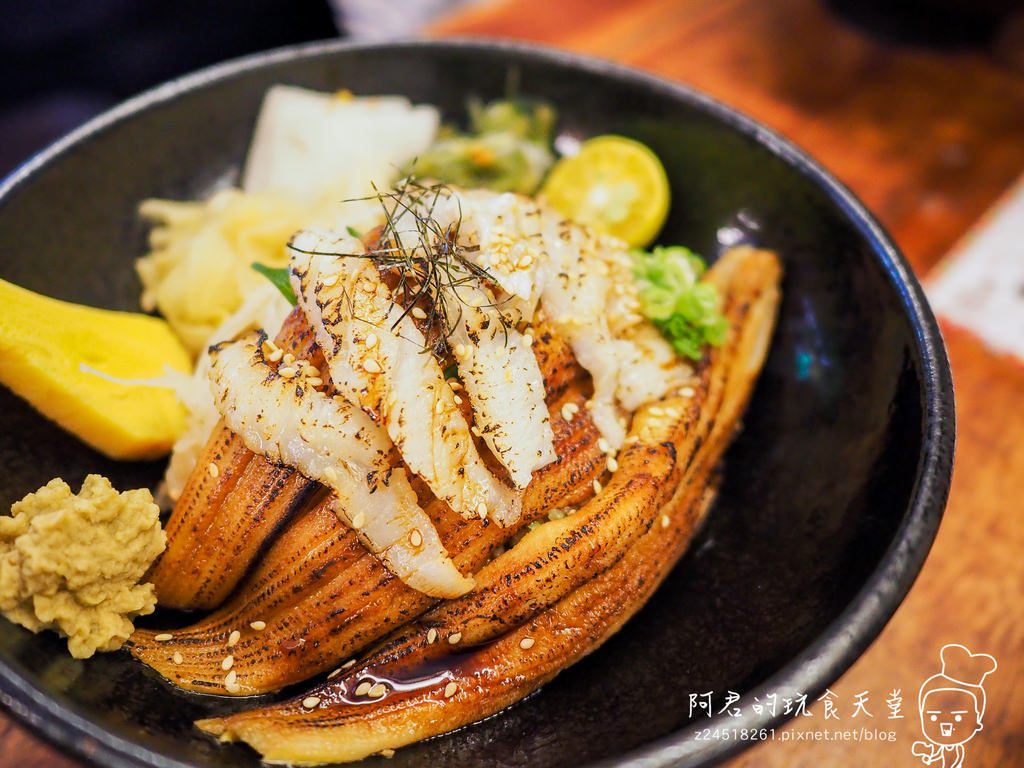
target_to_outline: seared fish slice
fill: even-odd
[[[336,497],[334,508],[358,534],[369,551],[378,554],[389,570],[413,588],[435,597],[454,597],[467,591],[474,582],[460,573],[447,554],[429,517],[423,511],[403,469],[391,465],[388,436],[363,411],[341,398],[335,399],[316,388],[306,376],[286,376],[266,360],[264,351],[265,333],[256,337],[225,343],[211,349],[211,382],[215,403],[230,430],[241,436],[246,446],[256,453],[297,468],[302,474],[330,488]]]
[[[407,467],[426,482],[434,494],[465,516],[489,516],[504,527],[518,521],[522,507],[519,495],[503,484],[485,465],[439,364],[427,348],[426,339],[413,320],[394,299],[371,258],[330,254],[360,254],[364,246],[353,238],[335,238],[304,231],[293,238],[292,284],[326,357],[334,387],[385,427]]]
[[[489,449],[505,468],[516,487],[523,488],[529,483],[533,472],[555,459],[554,438],[544,399],[544,384],[537,360],[532,350],[532,338],[524,335],[508,322],[479,285],[469,282],[454,287],[453,293],[458,299],[448,304],[450,315],[448,319],[453,329],[451,340],[458,364],[458,373],[472,404],[475,425]]]
[[[165,527],[168,547],[146,577],[155,584],[160,605],[180,609],[211,609],[221,604],[247,572],[266,538],[309,502],[318,485],[290,467],[277,464],[253,454],[222,421],[214,430]],[[320,365],[314,337],[301,313],[296,309],[286,319],[276,341],[283,353]]]

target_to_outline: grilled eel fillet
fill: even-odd
[[[709,354],[692,399],[670,398],[635,414],[629,440],[620,457],[620,468],[607,487],[579,511],[564,519],[543,524],[477,573],[477,587],[465,597],[445,602],[399,632],[364,659],[300,697],[278,704],[196,723],[202,729],[225,740],[245,740],[269,761],[313,763],[353,760],[449,731],[497,712],[547,682],[561,670],[597,648],[640,608],[685,550],[706,509],[712,473],[732,437],[766,354],[779,299],[780,266],[774,254],[743,247],[729,252],[707,274],[722,290],[730,331],[726,344]]]
[[[331,509],[331,497],[300,488],[298,502],[267,494],[253,504],[224,504],[218,514],[195,502],[185,507],[187,514],[212,516],[209,528],[218,531],[216,546],[210,551],[200,540],[195,557],[223,561],[223,551],[255,550],[248,538],[264,537],[289,514],[259,511],[262,503],[277,511],[310,501],[291,518],[236,594],[218,610],[195,625],[169,633],[139,629],[130,640],[130,652],[180,687],[195,691],[246,695],[271,691],[329,669],[428,609],[436,601],[404,585],[364,548]],[[605,474],[606,455],[598,448],[599,435],[584,407],[587,379],[568,347],[539,326],[534,347],[544,378],[558,460],[536,472],[524,495],[520,528],[556,508],[583,503],[593,494],[593,482]],[[488,520],[466,520],[435,498],[424,505],[461,572],[474,572],[517,531],[502,528]],[[191,488],[194,481],[211,490],[222,486],[209,482],[205,463],[201,462],[182,499],[199,500],[201,493]],[[226,572],[225,564],[201,562],[181,569],[183,580],[191,583],[196,573]],[[249,458],[249,467],[260,467],[253,483],[264,483],[265,474],[284,471],[257,456]],[[228,496],[241,499],[247,491],[244,473]],[[571,401],[579,412],[570,422],[563,419],[562,407]],[[207,450],[220,451],[225,439],[216,433]],[[179,524],[176,535],[191,540],[193,530]],[[172,571],[161,570],[165,589],[174,578]],[[176,553],[189,547],[172,539]],[[257,529],[254,520],[275,520]],[[240,633],[232,644],[232,631]]]
[[[310,502],[319,486],[291,467],[276,464],[248,450],[241,439],[221,422],[214,429],[166,524],[167,548],[145,578],[154,583],[160,606],[181,609],[213,609],[223,602],[250,568],[262,544],[276,529]],[[318,352],[313,333],[297,308],[286,319],[276,341],[282,349],[300,359],[311,359],[316,365]]]

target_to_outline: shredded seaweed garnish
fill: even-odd
[[[342,202],[376,200],[381,204],[385,218],[376,249],[362,253],[304,250],[289,243],[289,249],[308,254],[371,259],[380,270],[392,270],[399,282],[392,293],[394,298],[404,293],[404,300],[392,299],[404,311],[391,326],[392,332],[417,305],[426,304],[429,308],[425,325],[434,332],[428,336],[424,351],[439,352],[461,320],[463,304],[470,305],[461,297],[459,287],[481,280],[493,287],[498,283],[489,272],[466,257],[480,247],[460,242],[459,233],[462,221],[461,202],[458,206],[458,216],[453,223],[443,226],[433,215],[440,198],[453,194],[446,184],[422,184],[409,175],[389,191],[374,190],[375,194]],[[493,300],[478,306],[497,307],[506,300]],[[499,311],[499,317],[507,335],[509,320]]]

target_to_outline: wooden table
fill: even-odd
[[[612,59],[695,86],[782,132],[819,159],[860,197],[894,237],[922,279],[1024,170],[1024,73],[981,53],[941,53],[881,43],[835,18],[816,0],[508,0],[474,8],[434,27],[434,34],[522,38]],[[869,650],[833,688],[839,719],[824,722],[824,701],[775,737],[734,758],[730,768],[923,765],[911,752],[911,743],[922,738],[917,715],[917,692],[924,680],[939,671],[939,649],[947,642],[994,655],[1000,668],[986,680],[987,706],[983,729],[966,747],[966,766],[1024,766],[1024,457],[1024,362],[990,353],[977,337],[943,322],[957,397],[958,441],[951,497],[936,543],[910,595]],[[863,727],[895,732],[895,742],[833,742],[808,740],[824,730]],[[903,719],[890,720],[886,700],[894,689],[901,690]],[[852,717],[857,696],[864,692],[871,717]]]
[[[880,43],[833,18],[813,0],[509,0],[472,8],[433,27],[433,35],[478,35],[532,40],[621,61],[696,86],[793,138],[854,190],[894,236],[922,278],[1024,169],[1024,75],[982,53],[937,53]],[[958,446],[950,504],[933,550],[910,595],[870,650],[833,688],[842,725],[830,721],[829,728],[866,727],[895,732],[895,742],[843,743],[807,740],[823,729],[823,703],[811,707],[812,714],[732,761],[732,768],[759,766],[920,766],[909,745],[920,737],[916,699],[918,685],[938,670],[938,648],[951,641],[994,656],[1000,667],[986,682],[988,703],[983,730],[967,746],[967,766],[1024,766],[1024,526],[1020,519],[1024,493],[1024,364],[992,353],[973,335],[944,323],[957,392]],[[0,713],[0,768],[70,768],[77,766]],[[885,700],[893,689],[901,689],[904,719],[889,720]],[[866,693],[872,718],[851,719],[857,694]]]

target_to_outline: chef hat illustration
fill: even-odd
[[[947,644],[941,650],[940,655],[942,671],[925,681],[920,690],[919,697],[919,709],[923,710],[924,698],[932,691],[953,688],[965,690],[974,696],[978,717],[981,718],[985,709],[985,692],[983,687],[984,679],[997,668],[997,661],[989,654],[973,654],[964,646],[957,644]]]

